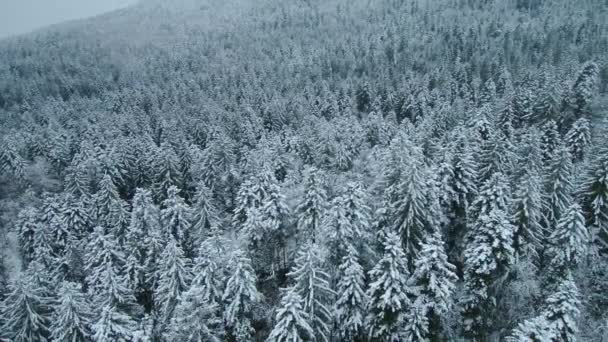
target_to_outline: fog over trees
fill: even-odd
[[[498,341],[537,342],[608,341],[608,2],[601,0],[291,0],[144,0],[134,6],[83,21],[56,26],[31,34],[0,41],[0,341],[34,342],[41,341],[205,341],[334,342],[343,341]]]

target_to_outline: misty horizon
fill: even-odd
[[[30,33],[48,26],[70,21],[92,17],[118,9],[123,8],[136,2],[138,0],[109,0],[105,1],[85,0],[58,0],[54,1],[32,0],[5,0],[0,3],[0,39]]]

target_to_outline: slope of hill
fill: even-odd
[[[430,340],[601,341],[606,338],[608,303],[608,147],[605,142],[608,81],[608,7],[605,1],[530,0],[348,1],[147,0],[125,9],[0,42],[0,225],[3,236],[17,237],[17,258],[23,266],[19,274],[0,273],[0,337],[8,340],[183,341],[421,341]]]

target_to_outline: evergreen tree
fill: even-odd
[[[127,254],[125,271],[128,277],[128,286],[138,299],[138,302],[144,306],[148,312],[151,310],[154,287],[153,279],[146,276],[156,272],[157,264],[157,260],[162,251],[160,237],[161,232],[160,227],[160,216],[159,211],[153,202],[152,195],[150,191],[137,188],[133,200],[130,222],[127,228],[125,245]]]
[[[572,126],[565,136],[565,143],[575,161],[582,160],[585,154],[587,147],[590,143],[591,138],[591,134],[589,125],[589,121],[585,118],[580,118],[572,124]]]
[[[330,287],[329,282],[329,275],[322,270],[322,265],[321,252],[316,244],[305,244],[299,252],[295,260],[295,264],[292,269],[287,275],[293,282],[293,290],[304,300],[304,311],[308,313],[309,323],[315,334],[316,340],[323,341],[329,341],[330,327],[329,325],[332,321],[330,306],[335,293]]]
[[[563,214],[572,202],[572,196],[574,188],[571,180],[573,168],[571,155],[566,147],[560,146],[556,151],[547,169],[547,174],[546,179],[547,181],[545,193],[547,197],[548,207],[548,212],[547,219],[550,226],[555,226]]]
[[[19,240],[19,248],[22,260],[24,261],[25,267],[31,261],[34,256],[36,248],[36,236],[41,229],[38,223],[38,217],[39,213],[35,208],[29,207],[19,212],[17,223],[17,232]]]
[[[51,337],[52,341],[71,342],[86,341],[90,340],[91,336],[92,313],[90,311],[90,304],[87,300],[79,284],[68,282],[64,282],[61,287],[58,294],[58,300],[54,306],[54,316],[51,322],[50,330],[51,332]]]
[[[211,229],[218,226],[220,220],[218,210],[214,203],[211,190],[202,182],[197,185],[197,189],[193,199],[194,203],[192,207],[192,235],[198,239],[200,239],[196,245],[200,245],[204,236],[206,236],[210,233]]]
[[[217,342],[221,341],[222,335],[222,322],[217,313],[219,310],[217,303],[208,301],[205,289],[201,286],[194,284],[182,295],[178,305],[176,307],[169,329],[165,337],[167,341],[176,342]]]
[[[593,152],[593,156],[586,169],[583,176],[580,192],[580,196],[582,201],[589,228],[594,228],[594,237],[600,244],[604,248],[608,247],[608,148],[602,146]]]
[[[453,301],[452,296],[455,290],[458,278],[455,272],[455,266],[449,263],[445,250],[444,244],[440,231],[436,232],[427,236],[421,247],[420,253],[415,262],[415,269],[411,279],[413,284],[418,287],[418,291],[420,295],[418,309],[415,313],[416,317],[420,314],[426,316],[428,335],[422,336],[436,342],[441,339],[441,317],[451,309]]]
[[[159,311],[160,325],[163,330],[167,327],[171,320],[176,306],[182,293],[186,290],[191,278],[188,261],[184,256],[184,252],[174,239],[170,237],[166,247],[161,256],[158,272],[158,283],[155,292],[155,303]]]
[[[551,260],[554,270],[558,275],[562,276],[582,261],[585,256],[590,238],[579,204],[574,203],[568,207],[558,222],[549,239],[551,245],[550,250]]]
[[[305,237],[305,241],[309,239],[314,243],[318,234],[327,203],[327,197],[322,178],[319,171],[313,167],[308,170],[304,180],[304,195],[302,201],[297,205],[295,216],[297,221],[298,235]]]
[[[564,341],[573,342],[577,340],[578,327],[576,322],[580,313],[580,308],[581,304],[579,291],[571,275],[569,273],[560,284],[556,292],[547,298],[545,307],[542,311],[539,316],[535,317],[520,324],[513,334],[513,341],[530,341],[537,342],[546,341],[553,342]]]
[[[338,268],[337,298],[334,309],[336,325],[341,339],[352,341],[358,341],[363,340],[365,324],[365,316],[368,300],[369,300],[365,291],[365,273],[359,262],[359,257],[357,251],[351,246],[347,252]]]
[[[402,333],[401,334],[404,341],[411,342],[425,342],[429,341],[428,334],[429,336],[429,323],[426,314],[428,310],[425,306],[423,296],[417,299],[412,305],[405,319],[405,325]]]
[[[154,195],[158,203],[162,203],[166,199],[168,195],[167,191],[173,186],[177,187],[181,186],[182,175],[179,166],[179,160],[174,150],[167,142],[163,142],[155,152],[151,161],[152,176]]]
[[[92,232],[92,225],[91,218],[89,213],[88,200],[85,196],[77,197],[79,198],[69,195],[65,199],[62,212],[66,228],[73,236],[79,240],[85,238],[88,233]]]
[[[513,206],[515,211],[513,220],[515,227],[514,238],[514,248],[517,253],[537,253],[537,249],[541,247],[541,243],[544,235],[543,227],[546,204],[544,202],[542,196],[542,182],[540,177],[532,171],[525,174],[516,187],[513,198]]]
[[[135,324],[130,317],[116,308],[116,306],[109,304],[102,307],[99,318],[93,326],[93,333],[92,340],[96,342],[127,342],[133,340],[133,333],[135,330]]]
[[[229,263],[233,273],[227,281],[222,298],[225,305],[224,320],[228,334],[229,340],[240,342],[249,341],[251,340],[254,330],[251,324],[252,314],[252,307],[261,300],[261,295],[256,288],[256,277],[251,264],[251,260],[245,256],[241,251],[235,251]]]
[[[276,320],[277,322],[266,341],[269,342],[301,342],[313,340],[315,335],[313,330],[309,323],[309,318],[308,313],[304,310],[302,298],[294,290],[286,289],[281,300],[281,306],[277,311]]]
[[[557,123],[552,120],[548,120],[541,128],[541,146],[543,158],[543,163],[549,163],[553,158],[557,149],[560,147],[561,137],[558,128]]]
[[[49,334],[49,320],[47,303],[48,299],[43,297],[43,290],[38,284],[21,275],[15,282],[9,286],[9,294],[3,302],[1,307],[0,316],[1,327],[0,337],[6,338],[9,341],[21,342],[42,341],[46,341]]]
[[[214,303],[221,304],[222,300],[222,288],[226,278],[227,266],[225,262],[225,256],[227,252],[227,247],[230,242],[219,234],[216,230],[211,236],[204,240],[200,247],[198,256],[195,260],[193,267],[193,275],[192,286],[198,285],[202,288],[204,299],[210,303]]]
[[[132,293],[128,290],[126,277],[123,273],[123,269],[125,262],[124,253],[120,250],[115,238],[111,233],[104,233],[104,229],[100,227],[96,227],[87,248],[86,261],[86,268],[87,274],[86,278],[87,292],[91,294],[93,298],[93,304],[100,308],[109,307],[110,313],[113,315],[116,308],[127,309],[133,304],[134,300]]]
[[[174,186],[170,186],[166,191],[166,199],[162,202],[161,219],[164,235],[168,239],[173,238],[181,247],[188,256],[191,256],[194,248],[192,239],[193,239],[191,228],[191,209],[179,195],[179,189]]]
[[[599,73],[599,68],[595,62],[589,62],[584,65],[577,78],[572,88],[573,92],[572,104],[575,110],[575,114],[579,116],[588,113],[590,104],[592,99],[595,88],[597,84],[597,80]]]
[[[413,289],[408,285],[408,279],[410,275],[407,265],[407,258],[402,249],[398,235],[393,232],[387,232],[384,239],[383,256],[369,273],[370,283],[367,293],[370,299],[368,309],[367,326],[369,330],[369,338],[384,341],[394,341],[399,339],[402,327],[405,323],[407,313],[411,304],[410,297],[413,293]]]
[[[427,181],[430,177],[428,170],[422,159],[423,157],[421,151],[414,148],[412,154],[404,169],[398,182],[388,188],[387,190],[389,198],[389,211],[393,221],[394,229],[400,233],[404,251],[409,261],[413,262],[413,257],[418,251],[418,247],[425,233],[427,233],[434,222],[435,217],[431,200],[429,196],[431,190]]]
[[[104,227],[106,232],[112,232],[120,240],[123,236],[123,229],[126,225],[128,219],[127,214],[126,206],[124,202],[120,197],[118,193],[115,185],[110,175],[105,174],[99,183],[98,190],[94,197],[94,204],[96,209],[95,216],[95,221],[98,226]]]
[[[482,214],[477,220],[468,237],[468,243],[464,252],[465,264],[464,276],[465,286],[467,296],[464,301],[463,321],[465,334],[480,341],[484,339],[490,328],[489,312],[493,310],[500,295],[494,290],[493,285],[506,275],[513,262],[513,235],[514,229],[506,213],[499,208],[494,208],[487,214]]]

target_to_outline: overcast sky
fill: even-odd
[[[49,25],[65,21],[92,16],[115,9],[123,7],[136,1],[134,0],[0,0],[0,38],[4,37],[28,32]]]

